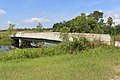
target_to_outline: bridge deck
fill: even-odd
[[[15,39],[16,38],[17,39],[21,38],[19,39],[28,39],[31,40],[29,39],[39,40],[43,40],[54,41],[59,42],[63,41],[60,37],[60,33],[58,32],[47,32],[33,33],[26,33],[20,32],[16,33],[14,36],[10,36]],[[94,34],[80,33],[69,33],[69,38],[70,36],[69,40],[72,41],[73,41],[73,37],[84,37],[92,41],[94,40],[98,40],[103,42],[107,44],[110,44],[111,40],[111,36],[107,34]]]

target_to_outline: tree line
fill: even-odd
[[[103,12],[97,11],[93,11],[95,12],[89,14],[89,15],[84,14],[86,13],[82,13],[78,16],[73,19],[68,21],[64,21],[59,23],[55,23],[53,26],[53,31],[56,32],[56,31],[58,32],[65,31],[75,33],[73,32],[82,33],[89,33],[104,34],[109,34],[111,35],[120,34],[120,25],[116,25],[116,27],[114,21],[113,23],[113,18],[111,17],[108,18],[106,24],[103,18]]]
[[[44,32],[48,31],[52,31],[52,28],[44,28],[41,23],[39,23],[33,28],[17,28],[15,29],[16,24],[11,24],[13,23],[9,24],[9,26],[7,30],[4,31],[9,31],[11,35],[13,31],[25,31],[38,32],[43,32],[46,31]]]

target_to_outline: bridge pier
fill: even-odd
[[[19,39],[19,47],[22,47],[20,48],[24,47],[28,48],[32,46],[30,44],[32,43],[29,41],[27,41]]]
[[[19,41],[18,46],[21,47],[22,45],[22,40],[20,38]]]
[[[23,47],[27,48],[31,47],[31,41],[28,41],[20,39],[14,39],[14,41],[15,41],[13,45],[20,48],[25,48]]]

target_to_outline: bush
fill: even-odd
[[[0,60],[7,60],[22,59],[30,59],[46,56],[50,56],[64,54],[68,54],[67,49],[68,48],[63,47],[67,44],[66,43],[62,44],[64,43],[54,46],[39,48],[34,48],[20,49],[13,50],[4,52],[0,52]]]
[[[93,48],[98,47],[101,45],[98,41],[97,43],[95,42],[91,42],[88,40],[84,38],[73,38],[75,39],[71,42],[61,43],[55,46],[44,47],[40,48],[35,48],[19,49],[13,50],[5,52],[0,52],[0,60],[6,60],[21,59],[30,59],[46,56],[60,55],[63,54],[74,54],[78,52],[82,52],[81,51]]]
[[[85,50],[89,48],[90,42],[85,38],[74,38],[72,43],[71,41],[70,44],[70,50],[73,51],[81,51]]]

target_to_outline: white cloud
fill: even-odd
[[[45,18],[32,18],[28,20],[23,20],[23,22],[32,23],[42,23],[51,21]]]
[[[100,12],[103,12],[103,10],[101,9],[97,10]]]
[[[7,21],[7,24],[12,24],[12,22],[11,21]]]
[[[108,11],[104,13],[104,17],[106,18],[111,17],[114,19],[115,19],[120,17],[120,13],[115,11]]]
[[[115,10],[110,10],[112,11],[108,11],[104,12],[104,19],[106,23],[108,21],[106,20],[110,17],[112,17],[114,22],[115,22],[116,26],[118,24],[120,24],[120,12]]]
[[[116,19],[112,20],[114,21],[116,25],[119,24],[120,24],[120,19]]]
[[[3,9],[0,9],[0,14],[6,14],[6,10],[5,12]]]

